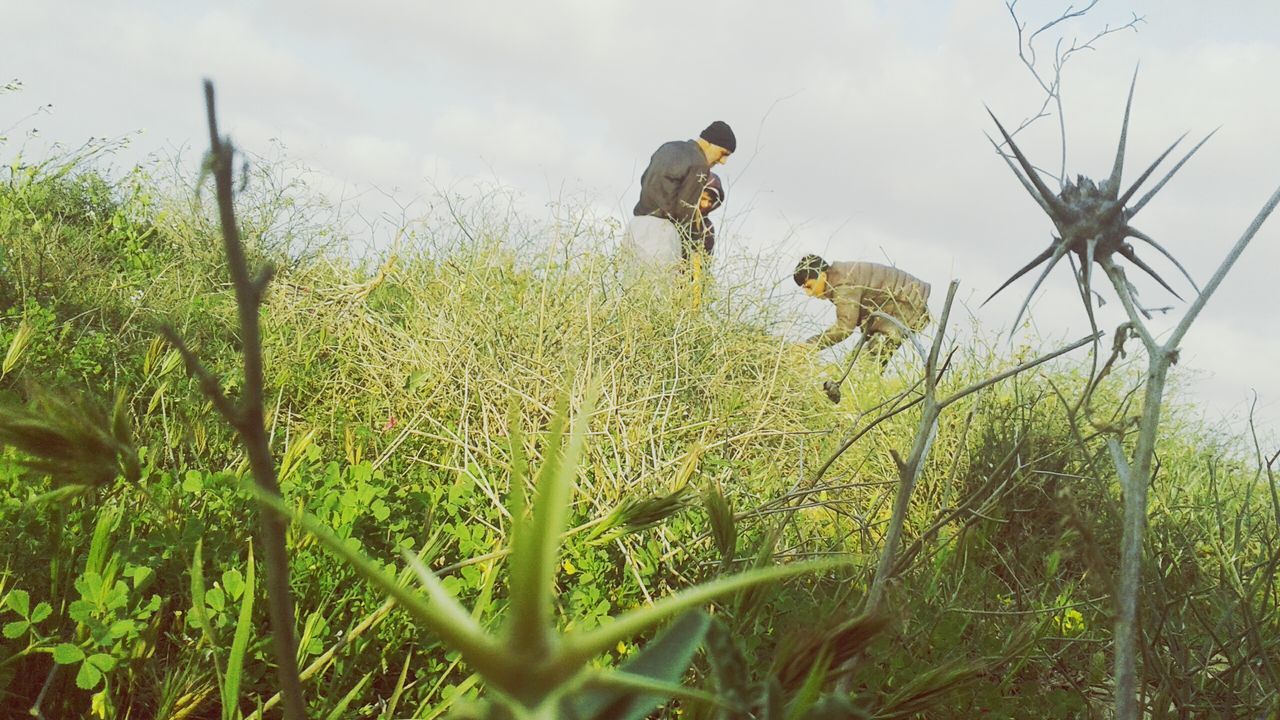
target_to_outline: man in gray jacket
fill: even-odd
[[[843,341],[856,329],[861,331],[871,345],[870,349],[885,365],[905,336],[904,328],[912,333],[922,330],[930,320],[927,303],[931,289],[929,284],[902,270],[873,262],[843,262],[829,263],[815,255],[806,255],[797,265],[792,279],[811,296],[831,301],[836,307],[836,321],[831,328],[807,340],[822,349]],[[901,325],[871,314],[876,312],[895,318]]]
[[[714,121],[694,140],[666,142],[655,152],[641,178],[641,194],[632,214],[638,218],[656,218],[669,223],[678,233],[677,257],[684,254],[685,246],[700,245],[702,236],[702,216],[699,210],[699,200],[710,179],[710,169],[724,162],[736,148],[736,138],[730,127],[722,121]],[[632,222],[635,229],[654,225],[653,221]],[[658,225],[656,231],[666,234],[667,230]]]

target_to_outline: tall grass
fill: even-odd
[[[1089,371],[1065,359],[967,397],[943,415],[903,527],[903,550],[884,589],[885,619],[857,618],[888,524],[899,472],[889,451],[902,447],[920,419],[908,410],[867,432],[810,488],[801,482],[880,402],[911,384],[909,369],[882,378],[856,365],[841,405],[830,404],[820,386],[843,371],[791,346],[773,332],[788,320],[764,298],[765,277],[724,271],[696,306],[685,292],[618,292],[607,224],[535,220],[453,198],[447,210],[400,228],[398,244],[364,263],[337,253],[288,255],[288,245],[247,232],[250,255],[281,267],[262,302],[266,421],[286,503],[328,526],[336,539],[410,581],[397,559],[412,551],[487,631],[510,609],[503,558],[512,536],[513,437],[533,468],[543,464],[558,396],[583,397],[588,376],[599,381],[555,577],[561,632],[590,632],[616,615],[732,569],[793,559],[839,557],[855,563],[846,574],[797,581],[718,604],[708,651],[694,659],[689,684],[752,708],[835,709],[883,717],[1004,715],[1058,717],[1099,715],[1109,688],[1111,580],[1120,530],[1117,485],[1101,436],[1074,433],[1066,398]],[[56,717],[196,717],[279,712],[261,591],[249,579],[252,499],[240,490],[247,466],[243,453],[153,328],[163,321],[175,325],[230,393],[238,393],[235,310],[208,210],[136,176],[114,184],[81,166],[56,173],[9,170],[0,190],[0,220],[6,239],[0,270],[0,346],[7,354],[0,389],[8,408],[27,404],[34,391],[99,395],[103,424],[116,393],[132,427],[124,446],[139,458],[136,480],[114,471],[74,498],[36,500],[67,479],[27,465],[30,449],[0,454],[0,540],[6,548],[0,678],[6,704]],[[1275,708],[1277,520],[1265,466],[1237,439],[1209,437],[1190,423],[1161,439],[1148,552],[1157,559],[1142,587],[1160,601],[1146,641],[1150,705],[1155,716],[1245,715]],[[312,715],[435,717],[460,709],[482,689],[473,671],[303,532],[288,539],[299,624],[298,662]],[[959,350],[938,389],[941,398],[1029,357],[975,345]],[[1121,425],[1133,415],[1138,371],[1121,366],[1092,400],[1093,418]],[[640,652],[643,642],[622,642],[596,663],[614,667]],[[58,432],[62,419],[33,407],[28,422]],[[75,682],[87,658],[96,670],[101,680],[86,689]],[[797,507],[795,518],[775,540],[776,519]],[[843,695],[827,669],[849,667]],[[736,656],[746,665],[737,686],[727,678]],[[268,207],[251,182],[244,205]]]

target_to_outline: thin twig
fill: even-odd
[[[263,269],[255,279],[250,274],[234,211],[233,182],[233,147],[218,134],[213,85],[206,79],[204,86],[211,147],[208,160],[215,183],[224,248],[236,296],[241,331],[244,383],[239,403],[233,403],[221,390],[215,377],[205,368],[170,327],[162,330],[184,358],[189,372],[197,379],[203,392],[234,428],[244,442],[255,482],[263,492],[277,498],[281,497],[264,422],[263,370],[259,310],[263,293],[271,275],[270,269]],[[284,717],[288,720],[304,720],[306,708],[296,661],[296,644],[284,521],[260,503],[259,514],[266,558],[268,597],[273,643],[284,706]]]

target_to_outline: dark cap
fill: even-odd
[[[723,148],[731,153],[736,151],[736,138],[732,130],[727,123],[719,120],[713,122],[705,129],[701,132],[700,137],[710,143],[714,144]]]
[[[821,272],[825,272],[831,266],[822,258],[814,254],[810,254],[803,257],[798,263],[793,274],[793,278],[797,286],[803,286],[806,281],[816,279]]]

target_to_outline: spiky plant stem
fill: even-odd
[[[1146,350],[1148,359],[1144,405],[1138,428],[1138,436],[1131,461],[1127,460],[1117,439],[1108,442],[1123,490],[1124,515],[1119,576],[1117,587],[1115,633],[1115,717],[1119,720],[1137,720],[1140,716],[1137,667],[1139,626],[1138,611],[1138,596],[1141,583],[1143,539],[1147,520],[1147,492],[1152,479],[1152,466],[1168,372],[1178,358],[1178,347],[1189,328],[1262,225],[1280,201],[1280,189],[1277,189],[1232,249],[1165,342],[1158,343],[1145,324],[1143,315],[1132,297],[1129,284],[1122,269],[1113,262],[1104,262],[1103,266]]]

